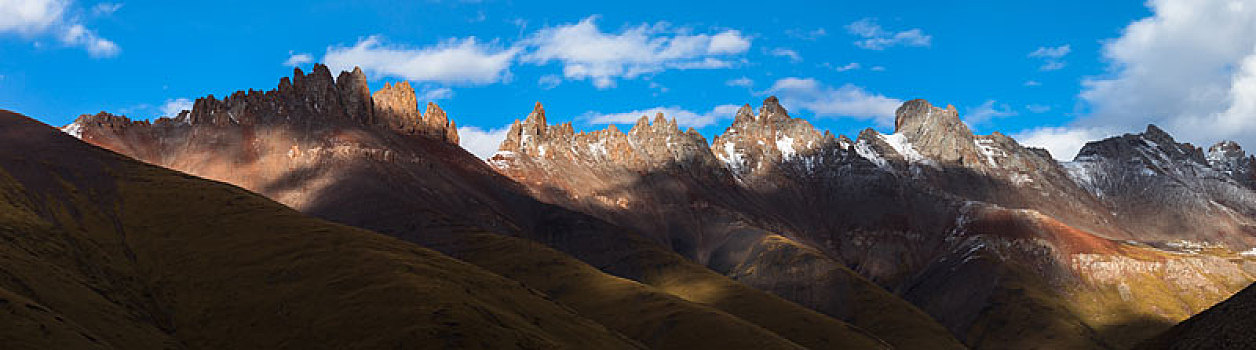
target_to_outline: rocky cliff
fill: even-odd
[[[277,88],[267,91],[249,90],[236,92],[221,100],[211,95],[196,99],[191,110],[182,112],[173,118],[160,118],[150,124],[165,129],[184,129],[193,125],[232,126],[301,125],[306,126],[351,126],[360,125],[386,127],[403,134],[418,135],[458,145],[457,127],[436,104],[429,102],[424,113],[420,114],[414,91],[406,81],[396,84],[386,83],[385,87],[371,95],[364,72],[357,68],[350,72],[342,72],[335,80],[326,66],[317,64],[307,76],[300,68],[294,69],[294,76],[281,78]],[[81,138],[93,138],[92,132],[103,129],[120,132],[131,124],[150,125],[147,121],[132,122],[128,119],[103,113],[81,116],[64,130]]]

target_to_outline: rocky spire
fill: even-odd
[[[789,119],[788,111],[780,104],[779,99],[775,96],[771,96],[766,98],[761,108],[760,108],[758,117],[766,120]]]
[[[385,83],[385,86],[372,95],[376,117],[381,125],[397,130],[404,130],[410,126],[420,124],[421,116],[417,108],[417,99],[413,89],[407,81],[396,83]]]
[[[340,94],[340,99],[345,108],[347,114],[352,119],[365,124],[375,124],[373,100],[370,92],[367,79],[360,67],[354,67],[353,71],[349,72],[342,71],[336,79],[336,87]]]
[[[1227,174],[1249,188],[1256,189],[1256,156],[1250,156],[1241,148],[1239,144],[1233,141],[1222,141],[1208,148],[1207,159],[1210,166]]]
[[[740,108],[734,118],[734,123],[722,134],[716,137],[709,151],[725,163],[730,170],[740,175],[768,170],[785,160],[800,156],[813,155],[818,153],[818,149],[832,143],[832,136],[826,137],[805,120],[792,118],[774,95],[765,99],[756,116],[752,114],[750,104]]]
[[[191,110],[182,112],[175,119],[161,118],[154,125],[164,126],[179,125],[233,126],[267,124],[290,124],[314,126],[349,125],[372,125],[383,126],[405,134],[425,136],[455,144],[459,142],[456,126],[439,106],[429,102],[424,115],[419,113],[415,92],[408,82],[386,83],[384,88],[372,94],[366,76],[360,68],[342,72],[334,79],[328,66],[316,63],[308,74],[295,67],[292,78],[281,78],[276,89],[268,91],[238,91],[221,100],[211,95],[196,99]],[[88,121],[108,119],[103,117],[90,117]]]
[[[433,102],[429,102],[425,111],[422,117],[422,122],[419,126],[418,133],[429,137],[446,141],[453,144],[458,144],[459,141],[456,127],[452,121],[447,117],[446,112]]]
[[[508,131],[505,139],[498,150],[512,152],[523,153],[528,149],[544,141],[548,128],[544,108],[539,101],[535,103],[533,110],[521,121],[516,119]]]
[[[744,123],[749,122],[754,119],[755,115],[752,108],[750,104],[745,104],[735,113],[734,120],[734,124],[740,123]]]
[[[1087,143],[1079,152],[1076,159],[1086,159],[1099,158],[1117,160],[1123,160],[1152,157],[1157,160],[1167,158],[1176,161],[1188,161],[1205,165],[1209,164],[1202,149],[1188,143],[1179,143],[1167,132],[1154,125],[1148,125],[1144,133],[1134,134],[1127,134]]]
[[[949,105],[944,109],[935,107],[924,99],[916,99],[904,103],[895,112],[895,134],[900,134],[923,156],[942,162],[958,162],[972,165],[979,164],[981,154],[977,149],[975,137],[966,124],[961,121],[954,106]]]

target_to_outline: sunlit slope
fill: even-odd
[[[406,348],[636,348],[642,345],[585,318],[510,280],[429,250],[396,239],[311,218],[238,188],[142,164],[88,145],[20,115],[0,111],[0,253],[0,340],[9,348]]]
[[[653,287],[603,273],[595,268],[562,253],[528,240],[489,234],[469,234],[449,241],[430,245],[458,258],[519,281],[546,294],[586,316],[656,349],[730,349],[734,348],[759,349],[785,349],[801,347],[767,330],[714,308],[691,302]],[[868,346],[877,345],[858,340],[842,344],[850,346]]]

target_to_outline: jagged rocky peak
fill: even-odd
[[[1227,174],[1236,180],[1250,188],[1256,188],[1256,156],[1248,156],[1236,141],[1222,141],[1208,148],[1207,159],[1210,166]]]
[[[508,131],[506,137],[499,147],[499,151],[504,152],[510,152],[527,154],[529,149],[535,150],[537,145],[544,142],[549,128],[546,119],[544,107],[540,102],[536,102],[532,111],[521,121],[515,120]]]
[[[124,116],[115,115],[107,112],[102,111],[95,114],[84,114],[77,117],[74,122],[59,129],[77,138],[83,139],[85,130],[102,130],[119,131],[137,125],[146,126],[150,124],[146,121],[134,121]]]
[[[903,103],[895,112],[895,135],[900,135],[913,145],[916,151],[925,156],[941,162],[956,162],[965,163],[972,162],[977,155],[975,136],[965,123],[961,121],[954,106],[948,105],[945,109],[936,107],[921,98]]]
[[[1169,134],[1155,125],[1148,125],[1144,133],[1134,134],[1127,134],[1106,139],[1087,143],[1079,152],[1074,160],[1081,161],[1091,161],[1099,159],[1124,160],[1133,159],[1143,159],[1148,162],[1155,163],[1162,163],[1166,161],[1188,161],[1203,165],[1209,164],[1203,150],[1189,143],[1179,143]]]
[[[1246,153],[1237,142],[1227,140],[1216,143],[1208,149],[1208,160],[1241,159],[1246,157]]]
[[[386,81],[384,87],[373,93],[372,97],[375,112],[382,124],[395,129],[403,129],[410,125],[416,125],[421,123],[421,115],[418,109],[417,99],[414,91],[409,82],[403,81],[395,84]]]
[[[780,104],[779,99],[775,96],[771,96],[766,98],[759,111],[758,117],[765,120],[788,119],[790,118],[786,109]]]
[[[457,144],[459,139],[455,125],[441,108],[433,102],[428,102],[423,114],[419,111],[417,98],[414,90],[409,82],[404,81],[396,83],[385,83],[385,86],[372,95],[375,114],[379,124],[393,129],[402,133],[424,136]]]
[[[370,91],[367,78],[361,69],[356,67],[351,71],[342,72],[334,79],[327,66],[316,63],[308,75],[299,68],[294,68],[293,76],[281,78],[276,89],[268,91],[249,90],[236,92],[220,100],[211,95],[196,99],[191,110],[182,112],[174,119],[160,118],[153,125],[211,126],[222,127],[269,124],[296,124],[326,126],[349,125],[384,126],[399,132],[420,135],[457,144],[458,140],[456,127],[443,110],[433,104],[428,105],[427,114],[419,114],[412,89],[408,83],[388,84],[373,96]]]
[[[625,167],[631,169],[644,169],[676,163],[685,163],[695,161],[710,161],[706,140],[695,130],[680,131],[676,120],[667,118],[661,113],[656,114],[652,121],[648,116],[642,116],[626,134],[613,124],[602,130],[576,133],[570,122],[547,126],[544,108],[538,102],[532,112],[521,121],[516,119],[509,130],[494,159],[501,161],[525,158],[545,161],[557,166],[565,162],[586,163],[597,163],[601,166],[612,167]]]
[[[745,105],[736,112],[733,124],[713,140],[710,151],[731,170],[738,175],[768,170],[775,164],[800,156],[808,156],[817,154],[821,148],[837,144],[835,136],[830,133],[822,133],[804,119],[791,118],[776,96],[772,96],[765,99],[757,114],[753,114],[750,104]]]
[[[926,162],[931,164],[944,163],[958,164],[963,166],[982,167],[987,164],[980,161],[985,159],[977,138],[959,118],[956,109],[949,105],[944,109],[936,107],[921,98],[903,103],[895,112],[895,133],[888,135],[883,135],[870,128],[860,133],[855,141],[859,155],[884,168],[888,166],[886,159],[897,159],[911,163]]]
[[[353,71],[348,72],[342,71],[337,78],[335,83],[340,95],[341,101],[344,106],[349,117],[362,123],[367,124],[376,124],[374,116],[374,105],[367,78],[360,67],[354,67]]]

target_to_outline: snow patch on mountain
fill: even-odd
[[[775,143],[777,148],[781,153],[783,158],[787,159],[793,157],[796,153],[796,152],[793,146],[795,140],[791,137],[782,135],[777,139]]]
[[[904,157],[907,161],[915,163],[924,161],[926,158],[916,151],[912,145],[903,134],[896,133],[889,135],[880,135],[882,140],[891,146],[899,154]]]
[[[60,129],[62,131],[76,138],[82,139],[82,132],[83,128],[81,124],[76,122],[68,125]]]

